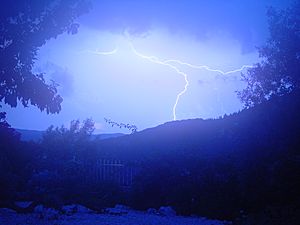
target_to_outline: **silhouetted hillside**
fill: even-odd
[[[264,149],[273,146],[274,150],[287,147],[296,143],[299,137],[300,119],[298,115],[300,107],[300,101],[298,94],[294,93],[284,97],[279,97],[250,109],[245,109],[238,113],[218,119],[208,119],[210,120],[197,119],[169,122],[159,126],[141,131],[131,135],[109,140],[105,140],[100,144],[99,149],[103,152],[115,153],[124,157],[128,157],[135,156],[139,157],[146,154],[153,154],[178,153],[183,152],[201,156],[215,156],[234,152],[239,153],[246,152],[247,148],[254,152],[256,149]]]

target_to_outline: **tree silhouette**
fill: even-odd
[[[40,158],[45,158],[48,163],[48,169],[55,168],[58,170],[64,170],[66,162],[80,161],[84,158],[89,157],[89,153],[88,149],[92,143],[91,140],[91,136],[94,131],[94,124],[93,119],[89,118],[81,122],[78,120],[71,120],[69,128],[63,126],[59,127],[50,126],[46,131],[43,136],[41,143],[43,150],[42,157]]]
[[[39,48],[46,43],[46,41],[59,35],[65,32],[76,34],[79,25],[73,22],[78,16],[89,10],[89,3],[85,0],[61,0],[55,1],[47,0],[43,1],[35,0],[28,0],[16,1],[6,1],[1,3],[0,12],[0,108],[3,103],[15,108],[19,102],[25,107],[31,104],[48,113],[58,113],[61,109],[62,98],[57,92],[57,85],[53,82],[49,84],[45,81],[43,73],[37,74],[33,73],[32,70]]]
[[[249,69],[246,74],[242,74],[244,80],[248,86],[237,94],[246,107],[249,107],[258,104],[275,96],[280,96],[295,90],[299,89],[300,85],[300,17],[300,1],[296,1],[293,6],[285,10],[275,10],[274,8],[270,8],[268,12],[270,37],[265,45],[259,48],[259,55],[262,61],[253,68]]]

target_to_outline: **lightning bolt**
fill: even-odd
[[[188,78],[187,74],[183,72],[177,67],[172,64],[172,63],[176,63],[180,65],[184,65],[194,69],[204,69],[211,72],[215,72],[219,73],[223,75],[228,75],[234,73],[243,71],[245,69],[249,68],[253,68],[253,66],[249,65],[243,65],[241,68],[224,72],[224,71],[217,69],[212,69],[208,66],[204,65],[198,66],[200,65],[195,65],[175,59],[164,60],[160,60],[158,57],[154,56],[149,56],[142,54],[135,49],[132,43],[130,43],[131,48],[135,55],[142,58],[157,64],[163,65],[168,67],[174,70],[179,74],[182,75],[185,81],[185,85],[183,90],[177,94],[176,100],[173,106],[173,120],[177,120],[176,112],[177,106],[181,96],[187,91],[189,84]]]
[[[141,58],[149,61],[156,64],[162,65],[168,67],[173,70],[184,78],[185,84],[183,90],[181,91],[177,94],[175,102],[172,109],[173,116],[173,120],[177,120],[176,112],[177,106],[182,95],[185,94],[188,88],[189,84],[188,75],[184,72],[182,71],[176,66],[173,64],[177,64],[189,67],[195,69],[203,69],[207,71],[214,72],[224,75],[227,75],[243,71],[244,69],[253,68],[253,66],[249,65],[244,65],[237,69],[228,71],[223,71],[219,69],[213,69],[208,66],[204,65],[195,65],[176,59],[160,60],[158,57],[154,56],[148,56],[141,53],[137,51],[133,44],[130,41],[129,44],[133,53],[137,56]],[[105,52],[101,51],[90,51],[92,50],[81,51],[81,53],[86,53],[100,55],[104,55],[104,56],[116,54],[118,50],[117,46],[114,50]]]
[[[223,75],[226,75],[234,73],[243,71],[245,69],[249,68],[253,68],[253,66],[249,65],[244,65],[241,67],[237,69],[225,72],[221,70],[217,69],[212,69],[209,67],[205,65],[200,65],[202,66],[196,65],[195,65],[185,62],[179,61],[181,60],[171,59],[173,60],[169,60],[163,61],[167,63],[171,63],[173,62],[178,64],[187,66],[194,69],[204,69],[208,71],[215,72],[219,73]]]
[[[171,64],[166,61],[162,61],[157,58],[158,57],[152,56],[147,56],[140,53],[135,49],[132,43],[130,43],[131,48],[134,54],[141,58],[145,59],[149,61],[157,64],[166,66],[170,68],[176,72],[184,77],[185,83],[184,89],[177,95],[175,103],[173,107],[173,120],[176,120],[176,109],[180,98],[187,90],[189,83],[188,79],[187,74],[178,69],[177,67]]]

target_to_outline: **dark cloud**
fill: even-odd
[[[282,1],[278,0],[216,0],[205,1],[197,0],[144,0],[95,0],[93,9],[89,14],[82,17],[81,22],[86,25],[101,30],[107,30],[115,32],[120,32],[127,30],[134,34],[141,34],[154,27],[164,27],[168,29],[172,32],[183,32],[200,39],[207,38],[210,34],[227,33],[242,44],[243,52],[247,53],[253,51],[255,47],[262,44],[265,40],[267,36],[267,22],[266,11],[268,6],[274,6],[278,8],[286,7],[292,0]]]

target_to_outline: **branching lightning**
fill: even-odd
[[[136,55],[142,58],[150,61],[154,63],[166,66],[172,69],[177,73],[183,76],[185,81],[185,85],[183,90],[177,95],[175,103],[173,107],[173,120],[176,120],[176,109],[180,98],[187,90],[189,83],[188,79],[187,74],[181,71],[175,66],[171,64],[166,61],[162,61],[157,58],[158,57],[152,56],[147,56],[140,53],[136,50],[132,44],[130,44],[131,46],[131,48],[135,55]]]
[[[149,61],[153,63],[161,65],[166,66],[173,70],[184,78],[185,82],[184,89],[177,94],[175,102],[172,109],[173,115],[173,120],[177,120],[176,111],[178,103],[182,95],[187,91],[189,84],[188,75],[182,71],[176,66],[173,64],[177,64],[189,67],[195,69],[203,69],[208,71],[213,72],[219,73],[223,75],[227,75],[243,71],[243,70],[248,68],[252,68],[254,66],[248,65],[244,65],[241,67],[237,69],[228,71],[223,71],[219,69],[213,69],[208,66],[204,65],[194,65],[177,59],[161,60],[158,57],[154,56],[148,56],[141,53],[137,51],[131,42],[130,41],[130,45],[131,49],[135,55],[141,58]],[[93,51],[87,50],[80,53],[87,53],[99,55],[104,55],[104,56],[116,54],[118,50],[117,46],[114,50],[106,52],[100,51]]]
[[[177,120],[176,112],[177,106],[181,96],[186,92],[189,85],[188,77],[186,73],[183,72],[178,68],[171,63],[176,63],[178,64],[187,66],[191,68],[198,69],[204,69],[211,72],[215,72],[219,73],[223,75],[226,75],[234,73],[243,71],[243,70],[248,68],[252,68],[254,66],[248,65],[243,65],[241,68],[229,71],[224,72],[224,71],[217,69],[212,69],[209,67],[205,65],[195,65],[181,61],[176,59],[166,60],[163,61],[158,59],[158,57],[154,56],[147,56],[140,53],[136,50],[132,44],[131,42],[130,44],[133,52],[138,56],[142,58],[150,61],[154,63],[166,66],[176,71],[176,72],[184,77],[185,83],[184,89],[179,93],[177,95],[176,100],[173,106],[173,120]]]
[[[202,66],[196,65],[194,65],[189,63],[183,62],[179,60],[174,60],[175,59],[171,60],[167,60],[163,62],[171,63],[173,62],[178,64],[187,66],[194,69],[204,69],[211,72],[215,72],[219,73],[223,75],[226,75],[234,73],[243,71],[245,69],[249,68],[253,68],[253,66],[249,65],[243,65],[241,68],[229,71],[224,72],[224,71],[217,69],[212,69],[209,67],[205,65],[200,65]]]

